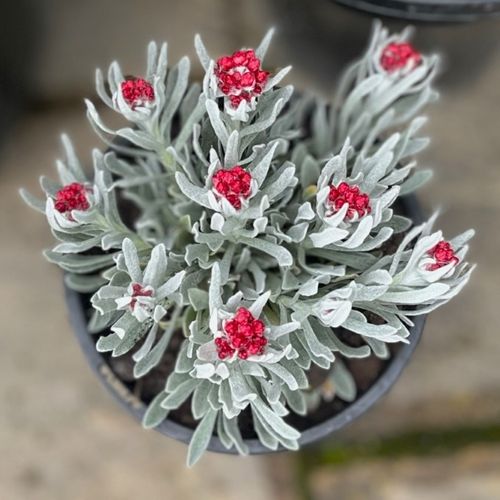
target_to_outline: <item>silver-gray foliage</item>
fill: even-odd
[[[97,350],[119,356],[133,350],[134,374],[139,379],[160,363],[174,334],[184,335],[175,368],[145,414],[144,425],[153,428],[190,397],[193,416],[200,422],[189,445],[189,465],[197,461],[216,432],[225,447],[249,453],[237,421],[243,410],[252,414],[255,433],[266,447],[297,449],[301,434],[285,421],[290,411],[305,415],[323,398],[339,397],[349,402],[356,398],[356,386],[342,358],[389,357],[388,343],[407,342],[413,318],[445,303],[464,287],[473,268],[465,261],[471,230],[450,240],[450,258],[440,262],[434,250],[444,240],[441,232],[432,230],[435,217],[418,227],[394,209],[398,197],[415,190],[429,178],[429,171],[418,169],[414,157],[429,141],[418,134],[425,120],[418,112],[437,96],[431,85],[438,58],[422,56],[421,64],[390,73],[380,66],[380,53],[388,43],[405,41],[408,33],[390,36],[378,24],[366,54],[346,70],[331,102],[322,102],[307,94],[295,95],[290,84],[278,86],[290,67],[270,76],[261,94],[234,107],[217,85],[216,65],[198,36],[194,43],[206,75],[202,84],[190,83],[188,58],[168,67],[166,45],[149,44],[145,78],[153,88],[154,100],[133,107],[122,95],[121,86],[126,79],[115,61],[106,74],[96,71],[97,92],[103,102],[126,120],[126,126],[115,130],[105,124],[93,103],[87,100],[87,114],[92,126],[109,147],[107,153],[93,152],[94,172],[87,177],[67,137],[62,137],[67,159],[57,162],[59,182],[40,179],[47,199],[42,202],[23,190],[25,202],[45,214],[57,243],[45,256],[64,270],[68,285],[81,293],[93,292],[90,331],[98,333]],[[265,349],[242,356],[236,346],[230,355],[220,357],[216,341],[225,338],[226,325],[242,307],[264,323]],[[214,174],[238,165],[251,175],[249,190],[235,205],[214,188]],[[335,206],[329,198],[331,186],[352,185],[369,198],[370,210],[349,213],[349,202]],[[85,207],[65,211],[57,208],[58,192],[74,182],[84,187]],[[330,371],[324,385],[310,389],[307,374],[313,364]],[[360,336],[364,344],[355,348],[342,341],[341,328]],[[137,215],[126,221],[121,203],[132,204]],[[255,52],[262,60],[271,38],[270,32]]]

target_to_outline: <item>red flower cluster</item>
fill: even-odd
[[[250,195],[252,176],[240,166],[237,165],[229,169],[221,169],[215,173],[212,180],[215,190],[224,197],[237,209],[241,209],[241,198],[247,199]]]
[[[130,307],[132,310],[135,308],[137,301],[137,297],[151,297],[153,294],[153,290],[149,289],[149,290],[142,286],[141,284],[137,283],[133,283],[132,286],[132,299],[130,303]]]
[[[79,210],[84,211],[89,209],[90,205],[87,196],[87,189],[83,184],[75,182],[65,186],[56,193],[55,202],[55,209],[61,213],[71,212],[73,210]]]
[[[224,330],[226,337],[220,337],[215,339],[218,355],[221,360],[231,356],[236,352],[240,359],[246,359],[252,355],[262,355],[268,342],[264,336],[265,326],[261,320],[255,319],[249,310],[245,308],[239,308],[234,317],[225,323]]]
[[[356,213],[361,217],[371,212],[370,200],[367,194],[361,192],[358,186],[352,186],[345,182],[341,182],[337,187],[332,185],[329,193],[328,200],[335,211],[341,210],[345,203],[349,205],[346,215],[349,218],[353,218]]]
[[[131,78],[121,82],[121,91],[124,98],[128,105],[133,109],[138,106],[142,106],[155,100],[155,94],[152,85],[146,80],[142,78]]]
[[[269,76],[269,72],[262,70],[260,60],[255,54],[254,50],[238,50],[230,56],[223,56],[218,59],[215,70],[215,74],[218,79],[218,86],[223,93],[228,96],[233,107],[237,108],[241,101],[250,101],[252,97],[256,96],[261,94]]]
[[[435,247],[431,249],[427,254],[434,258],[435,262],[427,265],[427,270],[433,271],[451,263],[455,265],[459,263],[459,259],[456,255],[450,243],[442,239]]]
[[[394,42],[387,45],[383,51],[380,60],[382,67],[388,72],[393,72],[404,68],[408,66],[412,69],[419,65],[422,60],[421,54],[410,44],[405,42],[401,43],[396,43]]]

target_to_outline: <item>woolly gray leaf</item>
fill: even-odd
[[[245,244],[269,255],[273,257],[278,263],[281,267],[285,267],[293,265],[293,258],[291,254],[288,250],[281,246],[275,243],[259,238],[252,239],[245,237],[239,237],[240,242]]]
[[[206,413],[206,414],[202,421],[198,425],[192,437],[189,445],[187,463],[190,468],[201,458],[201,456],[206,449],[210,440],[214,428],[217,415],[217,411],[211,410]]]
[[[159,425],[168,416],[169,410],[161,406],[163,402],[167,396],[163,391],[152,400],[147,409],[143,417],[142,423],[143,427],[148,429],[153,428]]]

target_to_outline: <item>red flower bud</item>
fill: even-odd
[[[328,198],[329,203],[335,212],[340,210],[347,203],[349,207],[346,214],[346,218],[353,218],[356,212],[360,218],[371,212],[370,200],[367,194],[361,192],[358,186],[352,186],[345,182],[341,182],[338,186],[330,186],[330,190]]]
[[[262,355],[268,342],[264,336],[265,326],[261,320],[255,318],[247,308],[239,308],[234,317],[225,323],[224,328],[225,337],[220,337],[215,339],[215,343],[218,355],[221,360],[231,356],[236,352],[240,359],[246,359],[252,355]]]
[[[241,208],[241,199],[247,199],[250,195],[252,176],[240,166],[235,166],[229,169],[221,169],[214,174],[212,181],[216,192],[223,196],[225,198],[237,209]]]
[[[155,100],[155,95],[153,86],[146,80],[142,78],[132,78],[126,80],[121,83],[121,90],[123,97],[129,106],[133,109],[138,106],[142,106]]]
[[[382,52],[380,63],[384,70],[390,73],[404,68],[408,66],[412,69],[419,65],[422,60],[421,54],[410,44],[405,42],[401,43],[395,43],[395,42],[387,45]]]

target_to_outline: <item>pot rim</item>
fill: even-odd
[[[386,394],[396,381],[409,361],[422,335],[426,316],[417,316],[414,320],[414,326],[410,328],[409,343],[403,345],[393,356],[384,372],[366,392],[338,414],[301,432],[301,436],[298,441],[301,448],[323,439],[346,426],[362,415]],[[93,335],[88,330],[82,294],[71,289],[64,283],[66,303],[70,314],[70,322],[82,350],[92,369],[101,382],[120,404],[140,422],[148,406],[134,395],[112,371],[102,354],[96,350]],[[167,418],[154,429],[165,435],[187,444],[190,440],[194,430]],[[424,217],[420,204],[416,196],[412,194],[400,198],[404,214],[413,220],[414,224],[423,223]],[[244,439],[251,454],[263,454],[288,451],[281,446],[276,450],[267,449],[258,439]],[[238,454],[234,447],[229,450],[225,448],[217,435],[212,435],[207,449],[214,452]]]
[[[345,7],[381,16],[433,24],[444,23],[466,23],[475,22],[489,18],[497,18],[500,14],[500,0],[477,0],[473,2],[465,0],[435,0],[431,1],[423,0],[334,0],[339,4]]]

